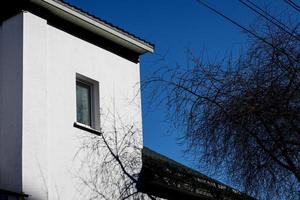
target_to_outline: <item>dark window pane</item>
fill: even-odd
[[[79,122],[83,124],[91,126],[91,87],[87,84],[77,81],[76,86],[76,91],[77,109],[77,122]]]

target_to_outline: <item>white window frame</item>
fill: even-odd
[[[85,124],[83,124],[77,121],[77,102],[75,104],[75,108],[76,110],[75,114],[76,122],[77,124],[91,128],[96,130],[100,130],[100,112],[99,93],[99,82],[81,74],[77,73],[76,72],[75,91],[75,102],[76,100],[77,101],[76,94],[77,91],[76,90],[77,82],[81,82],[81,83],[86,85],[90,87],[90,107],[91,111],[90,112],[91,124],[90,126]]]

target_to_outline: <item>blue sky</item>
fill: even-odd
[[[120,27],[156,45],[155,53],[143,55],[141,59],[141,75],[142,79],[148,75],[160,65],[154,66],[154,65],[162,55],[165,55],[165,64],[173,65],[178,64],[184,65],[186,62],[186,52],[188,48],[196,54],[200,54],[203,48],[211,59],[221,59],[231,51],[235,54],[248,43],[245,35],[236,27],[197,3],[193,0],[103,0],[99,1],[93,0],[68,0],[66,1]],[[143,120],[144,144],[158,152],[191,167],[196,167],[195,163],[190,159],[189,155],[183,155],[184,146],[177,139],[181,134],[172,129],[170,132],[170,124],[165,120],[163,107],[152,110],[147,110],[145,105],[143,111]],[[218,9],[239,22],[246,25],[255,22],[255,15],[236,0],[229,0],[225,1],[217,0],[206,0],[206,2]],[[276,13],[285,9],[284,4],[279,0],[275,1],[267,0],[265,1],[254,1],[260,5],[271,9]],[[143,103],[147,94],[142,93],[142,99]],[[224,177],[214,177],[223,181]]]

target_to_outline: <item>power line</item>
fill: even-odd
[[[262,9],[257,5],[251,1],[250,0],[246,0],[246,2],[242,0],[239,0],[240,4],[241,3],[257,14],[261,16],[271,23],[279,28],[293,37],[298,40],[300,40],[299,36],[294,34],[293,31],[291,29],[280,21],[275,18],[269,14],[269,13]]]
[[[296,62],[299,62],[293,57],[289,57],[292,55],[287,54],[287,52],[281,48],[279,48],[276,46],[275,46],[264,38],[260,36],[254,32],[240,24],[232,19],[206,3],[201,0],[196,0],[196,2],[204,6],[215,13],[216,14],[224,18],[233,24],[237,26],[248,33],[266,44],[279,51],[283,54],[290,58],[291,59]]]
[[[283,23],[271,15],[267,12],[261,8],[256,4],[249,0],[246,0],[247,2],[251,4],[255,7],[262,12],[275,21],[287,29],[292,32],[292,29],[291,31],[290,27],[287,26]]]
[[[299,9],[300,9],[300,5],[299,7],[293,0],[288,0],[290,3]]]
[[[274,48],[274,45],[262,37],[258,35],[249,29],[243,26],[237,22],[230,18],[225,15],[219,11],[207,4],[201,0],[197,0],[195,1],[204,6],[218,15],[224,18],[233,24],[237,26],[243,30],[247,32],[256,38],[260,40]]]
[[[300,12],[300,7],[295,3],[291,0],[283,0],[283,1],[299,12]]]

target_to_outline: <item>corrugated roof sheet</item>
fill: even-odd
[[[140,176],[140,184],[138,187],[140,191],[164,198],[171,199],[177,198],[198,200],[203,199],[211,200],[215,199],[238,200],[253,200],[255,199],[230,187],[197,171],[187,167],[144,146],[142,153],[143,167]]]

